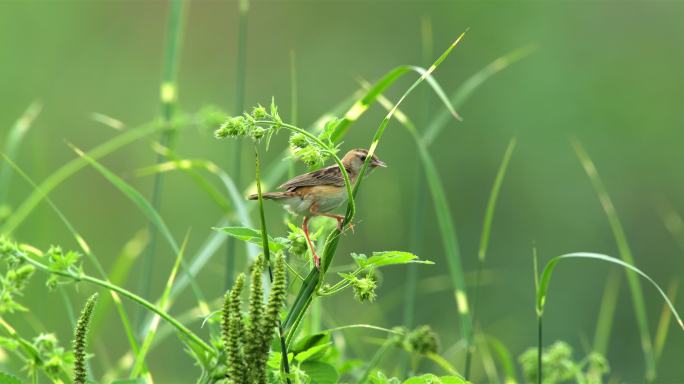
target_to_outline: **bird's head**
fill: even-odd
[[[349,171],[354,174],[358,173],[361,169],[368,156],[368,150],[364,149],[353,149],[346,153],[342,160],[342,162]],[[388,166],[375,155],[373,154],[369,162],[369,167],[372,169],[379,167],[386,167]]]

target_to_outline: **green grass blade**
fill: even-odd
[[[356,101],[344,115],[332,136],[333,142],[339,142],[344,136],[348,130],[351,124],[358,120],[361,115],[367,111],[374,101],[388,88],[404,75],[411,72],[415,72],[420,75],[419,79],[414,83],[413,87],[424,80],[430,85],[435,93],[446,107],[452,117],[460,120],[460,116],[456,112],[445,93],[437,81],[431,75],[435,68],[426,69],[416,66],[405,65],[396,68],[392,70],[385,75],[371,87],[368,89],[362,98]]]
[[[654,339],[654,346],[656,357],[656,361],[657,363],[662,355],[669,331],[672,313],[665,304],[663,308],[656,332],[656,335]],[[672,281],[668,288],[668,297],[670,297],[673,302],[676,300],[678,289],[678,281]]]
[[[145,338],[139,351],[136,355],[134,364],[131,373],[129,377],[132,379],[149,373],[144,365],[145,357],[149,351],[159,326],[161,319],[160,315],[155,315],[147,331]],[[189,233],[183,242],[170,273],[163,293],[157,305],[160,308],[164,311],[168,311],[170,305],[169,296],[183,258],[189,237]]]
[[[489,335],[482,335],[485,340],[480,340],[487,344],[495,353],[498,359],[504,374],[504,384],[516,384],[517,382],[516,378],[517,374],[515,362],[508,348],[498,339]]]
[[[609,222],[614,237],[618,248],[620,258],[625,262],[631,265],[635,265],[631,250],[629,246],[625,232],[612,202],[594,164],[586,151],[578,140],[572,140],[572,144],[575,151],[594,188]],[[646,377],[649,381],[655,379],[656,375],[656,364],[652,341],[649,331],[648,319],[641,285],[637,277],[631,273],[627,273],[627,277],[639,330],[641,340],[641,344],[644,355],[646,368]]]
[[[49,193],[67,179],[74,174],[85,167],[88,163],[84,158],[76,158],[61,167],[45,179],[24,201],[0,228],[0,232],[9,234],[25,221],[28,216]],[[107,155],[126,145],[163,129],[163,126],[157,123],[149,123],[130,130],[98,146],[87,153],[90,158],[94,159],[98,159]]]
[[[168,18],[166,43],[162,73],[162,81],[160,87],[161,114],[162,124],[166,129],[161,134],[160,142],[162,146],[174,149],[178,131],[172,122],[176,113],[178,96],[177,77],[186,6],[186,0],[171,0]],[[149,225],[150,240],[143,256],[139,283],[140,291],[143,296],[149,296],[151,288],[151,281],[148,277],[152,272],[157,251],[157,238],[158,234],[156,230],[157,224],[150,220]],[[163,174],[157,174],[154,179],[150,201],[153,209],[158,212],[161,206]],[[138,310],[137,317],[138,323],[142,318],[142,309]],[[157,162],[163,162],[163,156],[157,155]],[[178,249],[173,249],[176,254]]]
[[[485,82],[494,75],[505,69],[509,66],[534,52],[536,48],[533,46],[527,46],[516,50],[498,58],[473,75],[464,82],[462,86],[457,89],[450,99],[450,103],[454,108],[459,109],[472,94]],[[422,137],[426,145],[430,146],[451,119],[450,114],[446,111],[441,111],[431,122],[426,129]]]
[[[496,204],[501,187],[511,158],[516,145],[517,140],[514,136],[509,142],[502,161],[494,181],[486,207],[478,252],[478,261],[476,275],[476,283],[472,311],[473,324],[477,323],[477,311],[480,286],[479,287],[481,272],[486,256]],[[472,340],[475,328],[473,328],[467,339],[467,348],[464,373],[467,380],[470,375],[470,365],[474,347]]]
[[[416,254],[420,254],[423,248],[424,230],[424,225],[426,214],[427,191],[425,187],[424,176],[421,168],[416,166],[415,175],[414,199],[411,209],[411,215],[409,231],[409,250]],[[419,273],[417,266],[412,265],[406,267],[406,277],[404,291],[404,299],[402,324],[409,329],[414,327],[418,277]],[[426,66],[434,55],[433,31],[431,18],[424,14],[421,18],[421,64]],[[429,118],[431,109],[431,103],[427,89],[423,89],[420,95],[421,101],[421,113],[419,123],[426,124]],[[400,373],[404,374],[408,364],[408,356],[403,356]]]
[[[110,116],[100,113],[94,112],[90,114],[90,118],[94,121],[99,123],[114,130],[119,131],[126,129],[126,124],[119,120]]]
[[[478,251],[478,259],[480,262],[484,262],[486,257],[494,214],[499,193],[511,158],[516,145],[517,140],[515,137],[510,140],[505,152],[502,162],[498,170],[490,195],[486,208],[481,235],[480,243]]]
[[[39,114],[43,106],[38,102],[33,102],[8,131],[5,141],[3,152],[9,159],[15,159],[24,137]],[[11,177],[11,171],[9,166],[6,164],[0,167],[0,204],[6,203],[7,195],[9,190]]]
[[[584,252],[579,252],[575,253],[570,253],[555,257],[548,262],[544,268],[540,280],[539,289],[536,302],[538,313],[542,316],[546,301],[549,285],[553,271],[558,263],[564,260],[571,259],[586,259],[603,261],[615,264],[635,273],[643,278],[654,286],[665,302],[669,309],[675,317],[680,327],[684,330],[684,323],[673,304],[663,290],[653,279],[636,267],[628,263],[616,258],[601,254]]]
[[[238,12],[239,16],[237,38],[236,70],[235,87],[235,102],[233,114],[241,114],[244,110],[246,70],[247,42],[249,8],[250,4],[249,0],[238,0]],[[237,245],[234,239],[227,238],[226,243],[225,266],[225,290],[230,289],[234,283],[236,251]],[[230,149],[231,157],[231,167],[229,172],[233,179],[238,183],[242,183],[242,168],[241,143],[236,140],[231,143]]]
[[[609,342],[618,299],[622,276],[621,270],[613,270],[609,272],[603,293],[598,317],[597,319],[596,328],[593,345],[593,351],[605,355],[608,349]]]

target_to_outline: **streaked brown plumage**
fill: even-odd
[[[320,260],[309,237],[308,220],[313,216],[324,216],[334,218],[338,221],[338,226],[342,231],[343,216],[328,213],[347,201],[347,194],[342,173],[339,166],[335,164],[324,168],[297,176],[278,187],[285,191],[263,193],[262,198],[276,201],[284,205],[286,209],[297,215],[304,216],[303,229],[314,259],[314,264],[319,267]],[[359,174],[368,154],[367,149],[354,149],[347,152],[341,161],[347,172],[353,184]],[[374,155],[369,161],[369,171],[378,167],[386,167],[385,163]],[[248,199],[255,200],[259,197],[255,194],[251,194]]]

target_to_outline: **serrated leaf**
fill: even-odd
[[[215,230],[224,232],[230,236],[238,239],[244,241],[257,245],[261,247],[262,245],[261,231],[252,228],[244,227],[223,227],[221,228],[212,228]],[[269,249],[274,252],[282,250],[285,246],[282,241],[284,240],[273,239],[269,236]]]

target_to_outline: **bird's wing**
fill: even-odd
[[[327,167],[311,172],[297,176],[281,185],[278,188],[290,191],[300,187],[321,185],[344,186],[344,179],[337,165],[332,165]]]

